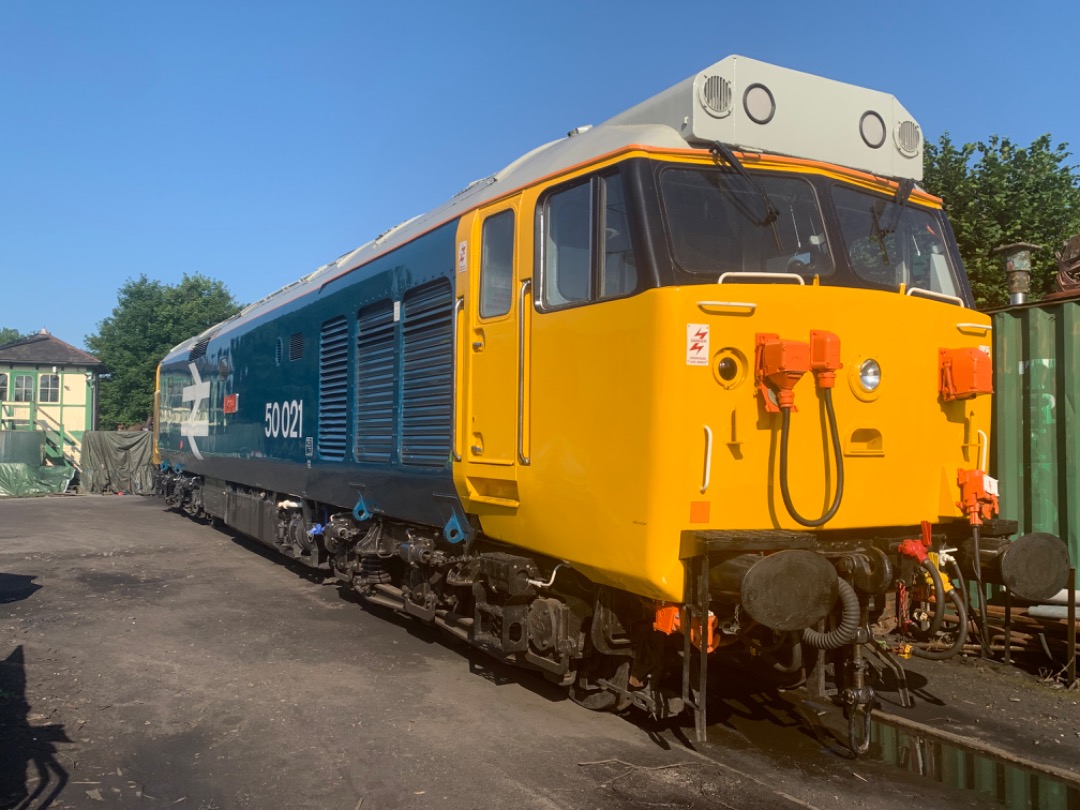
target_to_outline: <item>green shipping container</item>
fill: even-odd
[[[1080,358],[1080,300],[1069,301],[1042,303],[1014,307],[993,313],[994,396],[991,474],[1000,480],[1002,518],[1018,520],[1020,533],[1049,532],[1065,539],[1073,566],[1080,560]]]

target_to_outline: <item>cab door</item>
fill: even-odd
[[[523,447],[524,390],[526,322],[522,322],[522,301],[525,296],[520,275],[521,258],[517,236],[521,225],[517,200],[503,202],[463,218],[459,233],[459,272],[464,263],[468,274],[464,307],[465,414],[461,426],[460,447],[468,496],[474,511],[483,512],[482,504],[516,508],[519,504],[517,478]]]

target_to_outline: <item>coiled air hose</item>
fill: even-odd
[[[950,647],[940,650],[933,650],[914,645],[911,649],[912,654],[919,658],[930,660],[943,660],[953,657],[961,651],[967,640],[968,632],[968,619],[964,600],[959,589],[955,588],[947,593],[957,612],[957,619],[958,625],[954,642]]]
[[[790,430],[790,408],[782,408],[782,414],[780,448],[780,486],[783,502],[790,516],[801,525],[808,527],[818,527],[823,525],[834,517],[840,505],[843,495],[844,473],[840,438],[830,388],[822,388],[837,471],[835,494],[832,504],[824,514],[816,519],[808,519],[798,513],[791,498],[788,483],[788,441]]]
[[[944,584],[939,569],[929,557],[925,557],[920,563],[921,567],[927,572],[933,585],[935,598],[934,609],[929,627],[926,631],[926,635],[931,638],[939,632],[943,621],[945,608],[945,593]]]
[[[844,579],[838,579],[839,595],[842,605],[842,616],[840,624],[832,630],[824,633],[808,627],[802,631],[802,641],[811,647],[823,650],[836,650],[852,642],[855,638],[860,625],[861,609],[858,597],[854,589]]]

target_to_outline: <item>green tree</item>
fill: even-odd
[[[1080,232],[1080,174],[1066,162],[1071,154],[1064,143],[1053,146],[1050,134],[1039,137],[1027,148],[1018,147],[1008,139],[993,135],[987,141],[956,146],[946,132],[936,145],[927,143],[924,164],[924,184],[928,191],[943,198],[945,209],[953,226],[978,305],[983,308],[1002,306],[1009,301],[1002,259],[991,250],[1010,243],[1027,242],[1042,246],[1032,257],[1032,298],[1039,298],[1050,290],[1058,268],[1054,255],[1065,239]]]
[[[6,327],[0,327],[0,345],[4,345],[21,339],[29,336],[19,332],[18,330]]]
[[[118,302],[111,315],[99,323],[97,333],[86,338],[86,346],[105,364],[107,373],[101,378],[99,396],[99,423],[104,430],[144,422],[152,412],[156,365],[172,347],[236,313],[240,307],[222,282],[197,274],[185,275],[179,284],[172,286],[149,280],[145,275],[126,281],[118,292]]]

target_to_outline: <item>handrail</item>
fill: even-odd
[[[458,354],[460,347],[459,332],[460,316],[464,308],[464,297],[459,297],[455,302],[453,313],[453,322],[452,326],[453,336],[452,365],[452,389],[464,399],[465,393],[458,381]],[[454,462],[460,462],[462,458],[458,450],[457,441],[457,425],[458,421],[457,404],[457,398],[456,394],[453,398],[453,411],[451,425],[451,449]]]
[[[773,280],[778,279],[797,281],[799,285],[805,286],[806,281],[802,276],[796,273],[788,273],[784,272],[780,273],[739,271],[730,271],[722,274],[716,283],[723,284],[727,278],[757,278]]]
[[[529,457],[524,455],[524,399],[525,393],[524,388],[525,366],[525,305],[528,292],[531,286],[531,279],[524,279],[521,285],[519,297],[519,348],[518,413],[517,447],[518,459],[522,465],[527,466],[531,463]]]
[[[697,304],[701,309],[707,311],[711,308],[716,309],[743,310],[747,310],[751,313],[755,312],[758,305],[753,302],[725,301],[698,301]]]
[[[966,330],[975,331],[980,331],[984,333],[993,332],[993,326],[989,324],[967,323],[958,323],[956,326],[958,330],[962,332]]]
[[[962,307],[966,307],[965,301],[960,297],[915,286],[907,288],[906,295],[911,296],[917,293],[923,296],[955,303]]]
[[[712,431],[708,425],[703,425],[706,437],[706,447],[705,454],[703,483],[700,491],[703,495],[709,487],[711,477],[711,462],[713,439]]]
[[[980,459],[979,469],[984,473],[988,473],[987,460],[989,441],[987,433],[978,428],[977,435],[979,441]]]

